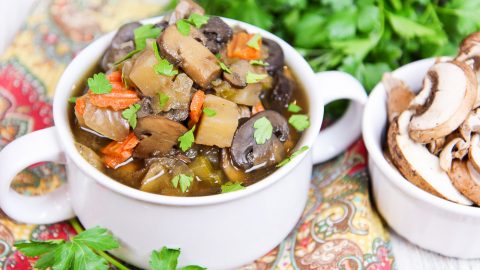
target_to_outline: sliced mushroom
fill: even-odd
[[[444,146],[443,150],[440,153],[439,158],[440,166],[443,170],[447,172],[451,170],[452,161],[454,158],[458,159],[462,159],[468,152],[469,144],[460,138],[454,138]]]
[[[206,47],[214,54],[219,53],[222,48],[229,42],[233,35],[233,31],[231,27],[226,24],[221,18],[215,16],[211,16],[206,24],[201,27],[200,30],[205,36],[207,39],[206,43]]]
[[[138,22],[131,22],[133,23],[128,23],[120,27],[117,32],[113,38],[111,43],[105,52],[102,59],[101,64],[102,69],[105,71],[109,70],[112,66],[112,64],[119,60],[131,51],[135,49],[134,41],[134,30],[142,25]]]
[[[180,0],[178,4],[176,5],[175,9],[166,19],[170,25],[176,24],[174,23],[179,20],[188,18],[192,13],[196,13],[202,15],[204,15],[205,12],[203,8],[192,0]]]
[[[475,204],[480,205],[480,174],[470,162],[466,161],[454,161],[452,166],[452,170],[448,173],[454,186],[466,197],[474,202]]]
[[[388,130],[387,139],[389,151],[391,153],[393,162],[405,178],[418,187],[434,195],[460,204],[471,205],[471,201],[465,197],[453,186],[447,173],[442,170],[439,165],[439,158],[432,154],[421,144],[417,143],[410,138],[408,132],[408,124],[413,115],[413,111],[407,110],[400,115],[397,120],[392,122]]]
[[[178,138],[187,131],[186,127],[179,123],[168,119],[164,117],[155,115],[152,115],[139,119],[136,127],[134,130],[135,134],[140,140],[140,141],[134,152],[134,157],[141,158],[146,158],[158,155],[167,154],[177,143]]]
[[[209,88],[212,81],[220,76],[221,70],[216,58],[208,49],[199,42],[190,36],[185,36],[180,33],[175,25],[172,25],[166,28],[158,40],[160,46],[160,50],[163,56],[172,63],[180,66],[191,79],[203,88]]]
[[[269,74],[273,76],[276,72],[282,72],[284,65],[284,54],[282,49],[279,44],[272,40],[266,38],[262,38],[262,43],[268,50],[268,56],[265,60],[265,62],[269,64],[266,68],[266,69],[269,73]]]
[[[436,139],[426,145],[431,154],[437,155],[442,151],[444,146],[445,146],[446,140],[443,136],[442,138]]]
[[[91,165],[98,170],[103,172],[105,168],[103,161],[101,159],[95,151],[88,147],[84,145],[77,142],[75,142],[75,147],[76,145],[77,150],[84,159]]]
[[[223,72],[223,76],[225,80],[235,87],[239,88],[243,88],[247,86],[246,77],[247,73],[250,71],[251,67],[250,63],[248,61],[244,60],[240,60],[233,63],[230,67],[230,73],[226,72]]]
[[[270,104],[271,108],[277,111],[281,111],[285,110],[288,106],[295,90],[295,84],[287,77],[280,71],[275,78],[275,84],[272,91],[270,95]]]
[[[411,102],[415,96],[408,86],[401,80],[394,77],[389,73],[385,73],[382,78],[382,82],[387,93],[387,106],[389,123],[401,113],[406,110]]]
[[[476,32],[471,34],[464,39],[460,45],[459,52],[456,58],[456,60],[461,61],[465,61],[474,57],[479,56],[480,56],[480,32]]]
[[[242,169],[247,170],[255,166],[266,167],[276,164],[282,160],[285,155],[285,150],[283,146],[280,142],[284,142],[288,139],[289,133],[289,129],[287,121],[282,115],[274,111],[268,110],[256,114],[238,128],[235,134],[230,151],[234,164]],[[273,132],[272,137],[263,144],[257,144],[254,135],[254,123],[262,117],[265,117],[269,120],[273,127]]]
[[[459,127],[473,107],[477,94],[477,82],[473,70],[464,63],[454,61],[452,62],[435,64],[429,71],[424,81],[424,87],[412,102],[414,104],[419,104],[425,107],[422,111],[417,113],[412,119],[409,126],[410,137],[415,141],[422,143],[427,143],[447,135]]]
[[[225,148],[223,148],[221,154],[222,159],[221,166],[224,173],[231,182],[241,183],[245,181],[248,177],[248,174],[244,172],[244,171],[237,168],[235,166],[232,162],[232,160],[229,151]]]
[[[461,125],[458,130],[461,135],[466,142],[470,141],[471,135],[471,133],[480,132],[480,109],[476,109],[476,110],[470,112],[466,119],[464,121]]]
[[[478,171],[480,171],[480,135],[478,134],[476,134],[472,136],[472,137],[469,150],[469,160],[472,164],[477,170]]]

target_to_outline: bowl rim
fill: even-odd
[[[399,190],[416,199],[424,202],[430,205],[452,213],[460,213],[464,215],[474,216],[476,217],[480,216],[480,209],[474,206],[469,206],[458,204],[431,194],[419,188],[402,176],[398,170],[388,163],[383,154],[381,143],[375,139],[375,129],[373,125],[373,115],[378,115],[379,108],[385,108],[386,104],[384,100],[386,93],[381,81],[373,89],[369,96],[369,99],[365,107],[362,123],[362,134],[372,165],[378,167],[386,177],[385,178],[396,186]],[[429,58],[415,61],[400,67],[391,73],[400,79],[412,70],[424,65],[432,66],[437,58]],[[382,128],[382,132],[385,132],[386,126],[386,120]],[[424,74],[421,73],[416,76],[422,76],[422,81]]]
[[[283,49],[286,63],[296,76],[298,82],[303,88],[307,97],[309,108],[310,126],[297,143],[296,149],[306,145],[310,148],[298,156],[287,164],[261,180],[240,191],[206,196],[192,197],[178,197],[147,193],[120,183],[96,169],[83,159],[74,146],[73,135],[69,126],[68,113],[68,100],[79,76],[72,76],[80,72],[84,73],[97,62],[110,42],[117,30],[115,30],[100,36],[86,47],[72,60],[64,71],[56,87],[53,105],[53,112],[58,138],[67,157],[67,161],[73,162],[82,172],[103,186],[113,191],[130,198],[155,204],[182,206],[198,206],[223,203],[249,196],[269,187],[281,180],[309,156],[323,121],[324,103],[322,97],[316,89],[316,83],[313,70],[299,52],[282,39],[267,31],[247,23],[231,19],[220,17],[231,26],[239,26],[250,32],[258,33],[262,36],[276,41]],[[144,24],[153,24],[161,20],[164,16],[158,16],[139,21]]]

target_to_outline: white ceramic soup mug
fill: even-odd
[[[307,63],[297,51],[285,42],[272,34],[251,25],[237,21],[224,19],[229,25],[237,25],[253,33],[258,33],[279,43],[284,51],[286,63],[294,73],[298,82],[306,93],[311,124],[297,144],[297,148],[306,145],[312,150],[304,152],[269,176],[241,191],[202,197],[172,197],[146,193],[126,186],[106,176],[87,163],[76,150],[68,117],[68,99],[72,94],[73,87],[99,60],[115,33],[110,33],[93,42],[78,55],[65,70],[57,86],[53,104],[55,126],[29,134],[7,145],[0,154],[0,205],[7,215],[19,221],[30,223],[51,223],[77,216],[85,227],[101,226],[109,229],[121,242],[121,247],[111,253],[136,266],[147,268],[150,251],[166,246],[182,248],[181,264],[195,264],[214,269],[229,269],[249,263],[272,249],[282,241],[295,226],[305,207],[313,164],[329,159],[342,151],[360,135],[363,105],[366,101],[366,94],[359,82],[349,75],[341,72],[326,72],[315,74]],[[41,161],[52,161],[66,164],[68,183],[51,193],[40,197],[21,196],[9,187],[15,175],[26,167]],[[349,99],[354,101],[340,121],[319,135],[325,104],[338,99]],[[154,23],[160,21],[160,17],[143,21],[143,23]]]
[[[387,95],[382,83],[380,83],[372,90],[364,113],[363,124],[363,136],[369,155],[369,168],[373,186],[373,192],[378,210],[390,226],[399,234],[420,247],[448,256],[463,258],[480,258],[480,234],[478,233],[480,224],[480,209],[476,207],[460,205],[437,197],[417,187],[405,179],[396,168],[389,164],[383,154],[386,133],[387,115],[386,101]],[[426,59],[406,65],[393,72],[393,76],[403,80],[413,91],[418,92],[421,88],[423,79],[429,69],[434,63],[436,59]]]

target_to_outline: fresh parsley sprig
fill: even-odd
[[[134,30],[134,39],[135,49],[130,52],[115,63],[115,65],[117,65],[127,60],[137,53],[145,49],[146,45],[146,40],[149,39],[156,39],[160,34],[162,30],[161,29],[156,27],[152,24],[146,24],[139,27]]]
[[[112,89],[112,86],[105,73],[98,73],[91,76],[93,77],[88,78],[87,83],[90,90],[95,94],[106,94],[111,93]]]
[[[266,141],[270,139],[273,133],[273,127],[270,121],[265,117],[261,117],[255,121],[253,126],[255,130],[254,133],[254,138],[257,144],[261,145],[266,143]]]
[[[265,74],[259,74],[248,71],[246,77],[246,82],[250,84],[255,83],[257,83],[261,81],[267,77],[269,75]]]
[[[291,161],[293,159],[302,153],[308,150],[310,148],[307,146],[302,146],[301,148],[294,152],[288,157],[276,165],[277,168],[285,165]]]
[[[191,185],[193,181],[193,176],[188,175],[184,174],[180,174],[178,175],[177,175],[171,180],[174,187],[176,188],[180,187],[180,190],[183,192],[181,193],[185,193]]]
[[[289,117],[288,123],[292,125],[297,131],[301,132],[308,128],[310,125],[309,117],[307,115],[303,114],[294,114]]]
[[[127,120],[130,126],[134,129],[136,128],[137,122],[137,112],[141,109],[141,105],[139,104],[132,104],[126,109],[122,112],[122,117]]]
[[[156,58],[158,63],[154,65],[154,69],[157,74],[161,75],[170,76],[170,77],[178,74],[178,70],[174,69],[174,65],[169,62],[167,60],[160,57],[158,46],[157,42],[153,42],[152,45],[154,52],[154,54]]]
[[[192,128],[178,138],[178,142],[180,143],[180,147],[183,152],[184,152],[191,148],[195,140],[194,133],[196,127],[195,124]]]
[[[203,111],[203,113],[207,115],[208,117],[212,117],[216,116],[217,112],[213,109],[209,108],[204,108]]]
[[[245,189],[245,185],[244,187],[241,183],[227,182],[221,186],[221,192],[223,193],[227,193],[241,190]]]
[[[150,267],[154,270],[177,270],[178,261],[181,251],[180,249],[176,249],[165,247],[158,251],[153,251],[150,258]],[[206,268],[194,265],[189,265],[191,266],[185,266],[179,270],[206,270]]]

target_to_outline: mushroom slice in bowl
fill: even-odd
[[[389,151],[392,156],[392,161],[405,178],[418,187],[436,196],[464,205],[472,205],[472,202],[464,196],[453,186],[447,173],[440,168],[438,157],[430,153],[426,147],[421,144],[417,143],[410,138],[408,132],[408,124],[414,112],[407,110],[400,115],[397,120],[392,122],[388,130],[387,139]]]
[[[421,106],[420,110],[412,118],[409,127],[409,132],[410,136],[414,141],[422,143],[428,143],[436,139],[446,136],[459,127],[472,109],[476,99],[477,93],[477,81],[473,70],[467,65],[461,62],[453,61],[454,62],[439,63],[435,64],[428,72],[425,78],[423,87],[420,93],[416,96],[411,105],[417,106]]]
[[[478,171],[480,171],[480,136],[479,134],[475,134],[474,136],[473,134],[471,141],[471,145],[469,149],[469,153],[468,154],[469,160],[472,164],[477,170]]]
[[[415,96],[408,86],[401,80],[394,77],[389,73],[385,73],[382,78],[382,82],[386,90],[388,96],[387,99],[387,110],[389,122],[390,122],[402,112],[406,110],[411,102]]]
[[[452,165],[452,170],[448,173],[454,186],[465,196],[471,200],[476,204],[480,204],[480,174],[470,161],[454,161]]]

